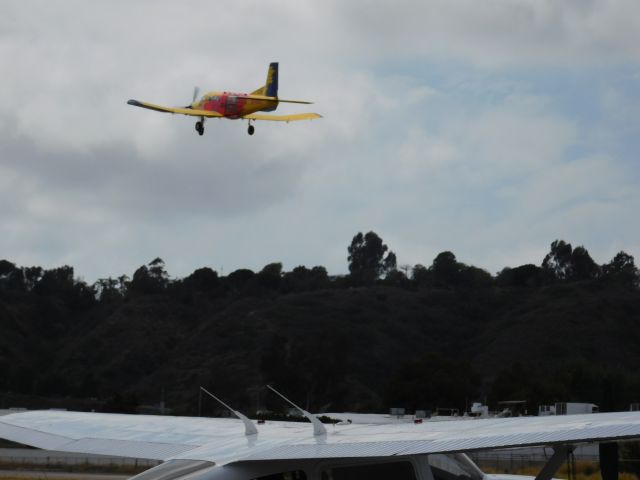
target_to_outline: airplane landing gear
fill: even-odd
[[[199,134],[201,137],[204,133],[204,125],[202,121],[198,121],[195,125],[195,129]]]
[[[255,127],[253,125],[249,124],[248,129],[247,131],[249,135],[253,135],[255,131]]]

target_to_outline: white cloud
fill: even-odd
[[[346,247],[357,230],[378,232],[404,263],[429,263],[440,250],[452,249],[460,260],[493,269],[534,260],[559,235],[609,254],[613,248],[637,248],[637,228],[620,220],[638,208],[637,170],[616,158],[620,131],[637,129],[637,103],[625,84],[593,89],[602,115],[578,122],[570,110],[559,111],[549,93],[535,91],[536,73],[562,76],[565,68],[608,68],[616,62],[637,68],[640,44],[635,23],[640,5],[629,0],[591,1],[518,0],[398,2],[391,4],[365,2],[229,1],[218,2],[118,1],[100,4],[71,0],[55,3],[33,0],[4,2],[0,23],[0,68],[3,72],[0,120],[0,210],[3,214],[1,254],[18,263],[51,266],[70,262],[86,278],[127,273],[158,255],[166,260],[172,275],[186,274],[201,265],[256,268],[281,259],[286,266],[324,264],[333,272],[346,272]],[[190,102],[193,86],[250,91],[262,84],[269,61],[280,61],[280,95],[316,101],[313,106],[281,106],[282,112],[319,111],[324,119],[287,125],[259,123],[254,137],[248,137],[242,122],[208,120],[204,137],[195,135],[193,119],[156,113],[125,105],[129,97],[177,106]]]

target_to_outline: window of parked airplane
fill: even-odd
[[[321,476],[321,480],[415,480],[416,476],[412,464],[406,461],[398,462],[376,464],[370,464],[343,466],[338,466],[322,471]]]
[[[258,477],[251,480],[306,480],[307,478],[305,472],[301,470],[294,470],[296,471],[283,472],[265,476]]]
[[[170,460],[144,472],[136,476],[136,480],[151,480],[160,478],[163,480],[173,480],[192,473],[214,466],[214,463],[206,461],[184,460]]]
[[[436,454],[434,455],[429,455],[429,463],[435,480],[474,480],[477,476],[470,466],[461,461],[454,456],[441,454]]]

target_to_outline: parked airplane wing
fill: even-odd
[[[311,120],[315,119],[322,118],[322,116],[316,113],[304,113],[285,115],[271,115],[256,113],[245,115],[241,118],[245,119],[256,120],[283,121],[286,122],[302,120]]]
[[[136,106],[156,111],[177,114],[181,114],[190,116],[207,117],[222,117],[223,115],[215,111],[201,110],[179,107],[167,107],[131,99],[126,102],[130,105]]]
[[[219,465],[242,461],[280,460],[314,458],[375,457],[421,454],[464,452],[505,448],[609,442],[640,438],[640,412],[627,412],[561,416],[490,419],[375,425],[356,424],[328,426],[326,435],[314,436],[311,423],[268,422],[258,426],[258,435],[245,435],[241,420],[49,411],[32,411],[0,416],[0,437],[36,447],[63,451],[128,456],[163,460],[174,459],[206,460]]]

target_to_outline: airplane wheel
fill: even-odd
[[[204,133],[204,127],[201,127],[198,131],[198,132],[201,137]]]
[[[203,129],[203,125],[201,121],[197,121],[195,125],[195,130],[199,132]]]
[[[248,133],[249,135],[253,135],[255,131],[255,127],[253,125],[249,125],[248,128]]]

